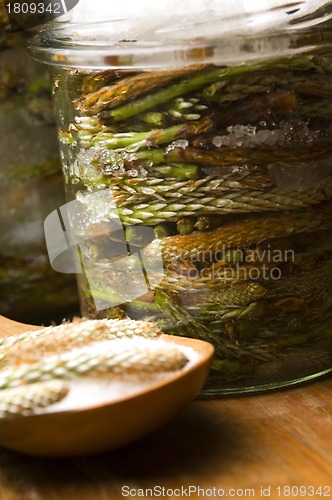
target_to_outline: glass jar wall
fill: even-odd
[[[127,317],[157,321],[166,333],[200,338],[213,343],[216,353],[205,395],[242,393],[288,386],[330,373],[332,364],[332,296],[330,290],[332,279],[332,99],[331,92],[332,64],[331,29],[324,23],[314,29],[299,29],[263,35],[168,46],[124,42],[117,44],[89,45],[86,37],[80,45],[59,30],[42,33],[31,48],[36,58],[53,64],[54,92],[67,193],[77,208],[72,230],[79,247],[83,273],[78,276],[82,313],[90,317]]]

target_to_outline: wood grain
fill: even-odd
[[[123,449],[99,456],[67,459],[43,459],[27,457],[1,449],[0,454],[0,500],[115,500],[124,498],[121,487],[126,486],[137,490],[158,486],[172,489],[191,486],[206,488],[222,488],[231,495],[233,490],[242,489],[236,497],[263,498],[260,488],[271,488],[269,498],[327,498],[320,496],[278,495],[277,487],[309,485],[327,487],[332,498],[332,379],[328,378],[302,387],[262,395],[205,400],[197,400],[189,405],[180,415],[163,428],[143,440]],[[194,493],[189,498],[203,498]]]

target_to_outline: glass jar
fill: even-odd
[[[56,273],[52,270],[48,258],[43,227],[45,217],[65,201],[54,114],[52,107],[50,78],[47,69],[42,65],[32,60],[27,51],[27,43],[28,37],[26,33],[11,33],[6,22],[6,16],[0,5],[0,118],[1,128],[0,209],[0,314],[22,322],[41,324],[57,322],[79,310],[76,284],[74,276]]]
[[[82,314],[91,317],[127,317],[157,321],[166,333],[204,339],[215,345],[215,357],[204,395],[236,394],[281,388],[330,374],[332,366],[332,168],[332,57],[331,4],[293,20],[295,10],[280,11],[288,20],[282,27],[262,29],[267,11],[250,16],[244,21],[261,20],[247,35],[220,30],[218,37],[209,23],[193,26],[171,26],[165,39],[123,40],[116,38],[122,21],[53,26],[41,32],[30,47],[34,57],[52,66],[54,99],[58,118],[59,136],[68,200],[71,204],[72,238],[78,245],[82,272],[78,275]]]

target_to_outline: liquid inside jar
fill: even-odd
[[[59,134],[68,193],[81,215],[72,226],[78,244],[83,272],[78,276],[83,314],[90,317],[130,318],[156,321],[166,333],[208,340],[215,346],[215,357],[205,395],[247,392],[280,387],[317,377],[331,370],[332,194],[332,53],[325,49],[233,65],[199,64],[164,70],[56,70],[54,92],[59,115]]]

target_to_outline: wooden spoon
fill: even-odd
[[[116,448],[129,443],[145,435],[159,427],[171,418],[185,405],[195,397],[205,382],[214,350],[211,344],[198,340],[162,334],[161,339],[186,349],[194,354],[187,366],[175,372],[164,374],[162,378],[153,379],[148,382],[143,380],[134,383],[118,380],[114,391],[112,379],[85,379],[84,395],[77,406],[71,395],[76,390],[82,390],[81,379],[70,381],[70,391],[58,407],[54,405],[35,415],[0,418],[0,445],[27,454],[49,456],[66,456],[95,453]],[[41,329],[38,327],[19,323],[0,316],[0,338],[28,331]]]

